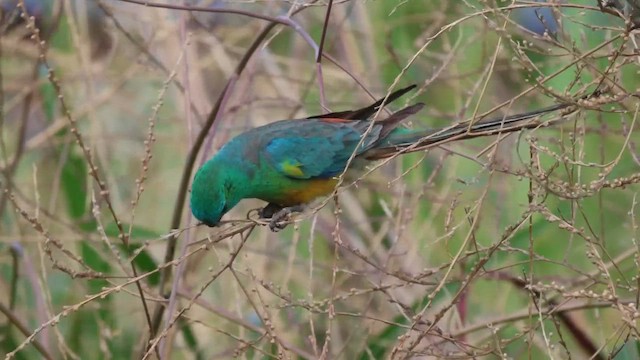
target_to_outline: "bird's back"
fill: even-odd
[[[336,185],[336,178],[345,168],[349,159],[359,145],[362,136],[369,122],[361,121],[344,121],[338,122],[333,119],[298,119],[279,121],[249,130],[235,137],[222,147],[215,157],[222,166],[241,171],[247,183],[247,197],[253,197],[284,206],[289,206],[309,202],[320,196],[330,193]],[[369,148],[378,138],[380,127],[375,125],[359,146],[360,152]]]

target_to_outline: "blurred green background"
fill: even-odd
[[[520,358],[637,358],[638,257],[640,168],[637,122],[640,57],[637,32],[629,34],[623,18],[600,10],[595,0],[557,3],[423,0],[334,1],[327,24],[328,1],[190,1],[185,4],[211,9],[240,11],[246,14],[191,12],[111,1],[3,1],[0,52],[0,173],[0,305],[0,352],[11,358],[125,359],[130,358],[202,359],[225,358]],[[364,106],[391,90],[416,82],[420,90],[403,101],[428,104],[407,126],[418,128],[444,127],[461,121],[523,112],[590,94],[598,88],[608,97],[591,104],[578,102],[578,110],[560,125],[516,134],[452,143],[392,160],[342,190],[319,211],[302,214],[296,224],[276,234],[261,226],[206,246],[183,247],[185,243],[226,235],[242,223],[221,228],[196,227],[185,204],[174,264],[163,263],[181,178],[190,148],[241,59],[268,22],[249,15],[290,16],[301,31],[279,24],[260,45],[234,83],[197,159],[196,167],[239,131],[278,120]],[[323,58],[320,82],[314,51],[302,34],[318,43],[326,26],[323,51],[339,64]],[[155,308],[165,307],[153,348],[147,349]],[[243,219],[260,201],[245,201],[224,219]],[[44,44],[38,47],[17,2],[25,5]],[[161,271],[168,267],[174,271],[160,291]],[[132,262],[141,280],[135,286]],[[94,165],[102,185],[91,174]]]

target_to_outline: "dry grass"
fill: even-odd
[[[534,35],[518,25],[510,10],[534,6],[527,2],[471,1],[191,1],[191,5],[218,9],[216,13],[182,11],[178,2],[166,2],[172,9],[126,1],[52,1],[52,13],[42,32],[28,18],[1,37],[0,200],[0,309],[7,319],[1,323],[0,351],[10,358],[245,358],[590,358],[632,358],[637,355],[639,207],[638,96],[640,58],[638,34],[615,8],[599,9],[596,1],[572,1],[552,7],[562,26],[556,37]],[[446,126],[466,120],[526,111],[557,102],[574,101],[578,110],[558,126],[448,144],[383,162],[300,216],[285,230],[276,234],[246,219],[248,211],[263,204],[247,200],[225,217],[230,223],[215,229],[196,226],[185,202],[192,171],[239,131],[276,120],[358,107],[408,83],[419,83],[420,90],[405,101],[429,104],[409,125],[415,128]],[[575,101],[597,89],[604,95],[588,100]]]

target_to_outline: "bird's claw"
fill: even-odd
[[[288,224],[290,216],[293,211],[289,208],[283,208],[271,216],[271,219],[269,223],[269,227],[272,232],[277,232],[285,228]]]
[[[268,205],[258,211],[258,215],[260,219],[270,219],[277,213],[283,209],[283,207],[276,205],[272,203],[269,203]]]
[[[277,232],[285,228],[288,224],[290,219],[290,215],[295,212],[299,212],[303,210],[301,206],[283,207],[273,204],[269,204],[258,212],[261,219],[269,219],[269,227],[272,232]]]

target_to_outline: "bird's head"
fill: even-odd
[[[222,216],[239,202],[239,198],[234,190],[234,184],[232,175],[229,171],[229,167],[221,164],[214,158],[205,163],[197,172],[192,183],[191,199],[190,203],[192,212],[196,219],[201,221],[208,226],[216,226],[219,222]]]

